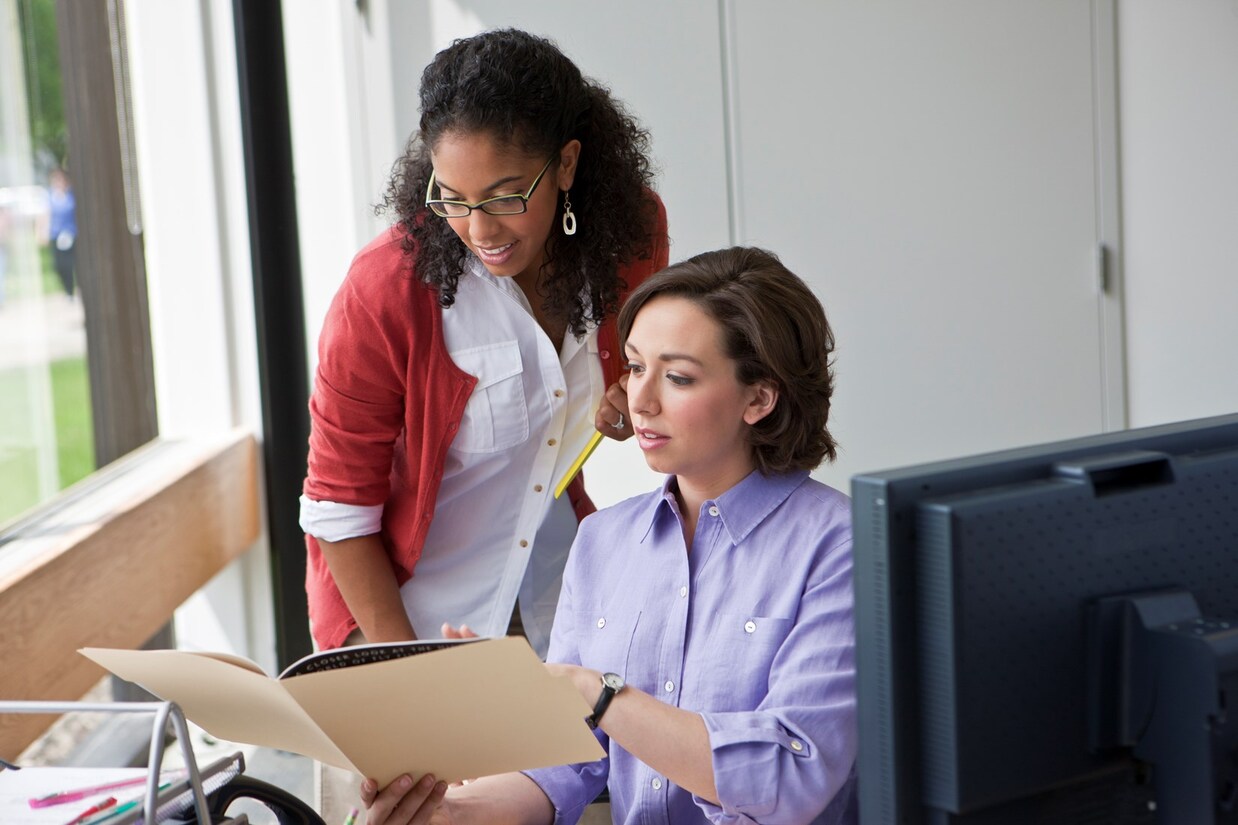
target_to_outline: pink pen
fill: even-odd
[[[59,792],[28,800],[29,807],[37,809],[82,800],[114,789],[128,787],[145,783],[148,777],[144,775],[88,787]]]

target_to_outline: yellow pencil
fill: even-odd
[[[604,437],[601,431],[595,431],[586,446],[577,457],[557,485],[554,491],[554,498],[559,498],[564,491],[579,472],[583,465]]]

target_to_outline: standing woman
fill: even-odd
[[[464,623],[486,635],[503,635],[514,622],[544,656],[565,562],[578,520],[594,510],[578,477],[560,500],[552,490],[596,429],[621,440],[632,435],[614,319],[623,296],[668,262],[665,210],[651,188],[648,137],[605,88],[590,80],[550,41],[516,30],[500,30],[459,40],[437,55],[421,76],[421,122],[392,176],[385,204],[399,219],[357,255],[326,317],[319,344],[319,364],[310,405],[313,426],[300,516],[308,547],[307,587],[313,636],[319,648],[437,636],[442,622]]]

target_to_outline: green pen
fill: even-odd
[[[95,825],[131,810],[138,806],[140,800],[135,799],[121,805],[102,811],[97,815],[85,821],[82,825]]]
[[[138,798],[106,811],[101,811],[99,815],[87,820],[79,825],[96,825],[134,809],[142,802],[142,798]],[[159,786],[157,793],[162,791],[170,787],[172,783],[168,782]]]

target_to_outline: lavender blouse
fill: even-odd
[[[709,734],[719,805],[694,796],[645,765],[598,729],[599,740],[610,756],[602,761],[527,771],[555,805],[557,823],[575,823],[588,803],[608,784],[615,823],[855,823],[856,720],[850,498],[801,472],[769,477],[755,472],[717,499],[704,502],[690,554],[686,550],[670,477],[661,490],[639,496],[592,515],[582,523],[570,555],[554,622],[548,660],[619,673],[629,685],[702,716]]]

